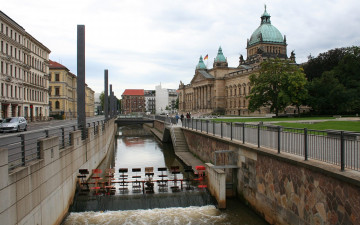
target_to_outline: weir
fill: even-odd
[[[81,169],[78,175],[79,183],[70,212],[131,210],[160,208],[197,206],[216,205],[216,201],[208,191],[204,174],[205,166],[193,167],[185,166],[175,158],[174,151],[171,147],[163,150],[161,158],[164,158],[165,166],[159,166],[163,163],[152,164],[159,167],[146,167],[147,160],[131,163],[130,160],[138,157],[135,149],[130,152],[121,152],[122,148],[118,145],[117,149],[112,157],[107,157],[98,168],[93,170]],[[119,131],[117,136],[120,140],[124,141],[126,146],[138,146],[143,154],[149,154],[143,144],[147,139],[154,138],[145,134],[143,129],[139,129],[137,134],[135,130],[130,131],[129,127],[123,127]],[[116,159],[113,164],[113,158],[127,158],[126,162],[120,162]],[[125,163],[130,163],[131,167],[124,167]],[[104,164],[113,168],[102,166]]]
[[[159,208],[182,207],[197,206],[214,205],[214,200],[209,193],[205,190],[198,191],[191,191],[172,193],[160,193],[149,195],[150,194],[132,195],[111,195],[113,196],[105,195],[100,196],[92,195],[77,195],[74,200],[74,203],[71,207],[70,212],[100,211],[110,211],[127,210],[150,209]]]

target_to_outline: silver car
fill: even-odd
[[[19,132],[21,130],[27,131],[27,122],[25,118],[23,117],[11,117],[3,120],[0,124],[0,131],[3,132],[8,132],[15,131]]]

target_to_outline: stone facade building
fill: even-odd
[[[75,74],[71,73],[69,69],[63,65],[57,62],[50,60],[49,69],[49,81],[50,79],[49,88],[49,96],[50,116],[56,116],[58,115],[65,119],[77,118],[77,77]],[[86,85],[85,90],[85,111],[87,117],[94,116],[94,110],[95,104],[94,91]]]
[[[92,90],[86,83],[85,86],[85,113],[86,117],[91,117],[95,115],[95,94],[94,90]]]
[[[269,108],[264,108],[253,113],[248,110],[249,99],[246,98],[251,90],[249,76],[254,73],[258,73],[261,62],[269,58],[275,58],[288,59],[287,54],[287,47],[286,36],[282,36],[279,30],[271,24],[270,17],[265,7],[264,13],[261,16],[260,26],[256,29],[247,41],[247,58],[245,61],[242,54],[239,59],[239,65],[236,67],[229,67],[227,59],[224,55],[221,46],[219,49],[216,57],[214,61],[212,69],[207,69],[201,56],[195,70],[195,74],[190,83],[186,85],[180,81],[179,90],[179,112],[183,113],[190,112],[194,115],[217,113],[215,114],[238,115],[265,114],[269,113]],[[292,53],[289,60],[295,61],[295,55]]]
[[[0,103],[0,118],[4,118],[14,116],[23,116],[29,120],[44,120],[48,119],[49,113],[49,94],[48,96],[49,80],[48,76],[49,72],[48,66],[50,50],[26,31],[25,29],[1,11],[0,12]]]

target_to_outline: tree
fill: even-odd
[[[284,79],[285,83],[284,87],[285,89],[284,93],[285,92],[291,105],[295,106],[297,109],[298,114],[300,117],[300,106],[305,104],[306,100],[308,99],[307,80],[304,73],[302,68],[292,68],[296,71],[290,72],[286,78]]]
[[[334,63],[336,57],[323,57],[324,53],[321,54],[307,63],[308,64],[312,64],[316,61],[323,65],[333,65],[319,71],[320,75],[312,80],[309,84],[308,88],[309,90],[309,98],[307,102],[307,105],[311,106],[314,112],[320,114],[343,114],[358,113],[360,109],[360,48],[356,46],[338,49],[328,51],[328,56],[332,52],[341,50],[343,54],[335,54],[337,55],[341,55],[341,58]],[[305,72],[312,73],[312,71],[305,70]]]
[[[249,101],[249,110],[252,111],[258,110],[262,107],[270,107],[270,111],[274,113],[278,116],[279,112],[284,110],[287,106],[292,105],[300,106],[307,94],[306,93],[305,86],[307,81],[302,69],[296,65],[287,60],[273,59],[269,59],[261,64],[261,68],[258,74],[253,74],[249,76],[250,84],[252,88],[248,97]]]
[[[336,48],[324,53],[320,53],[317,57],[312,57],[311,54],[308,58],[308,62],[303,64],[304,71],[309,82],[316,78],[317,78],[321,77],[322,73],[326,71],[329,71],[339,64],[340,61],[345,55],[348,51],[352,51],[348,48]]]
[[[104,99],[105,97],[104,92],[101,92],[99,97],[100,99],[100,103],[103,110],[104,110]]]
[[[175,109],[177,109],[178,111],[179,107],[179,97],[177,97],[175,105]]]

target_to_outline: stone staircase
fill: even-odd
[[[186,142],[185,138],[181,129],[181,127],[177,127],[173,126],[172,128],[171,126],[171,130],[170,132],[173,143],[174,151],[177,152],[189,152],[189,149]]]

